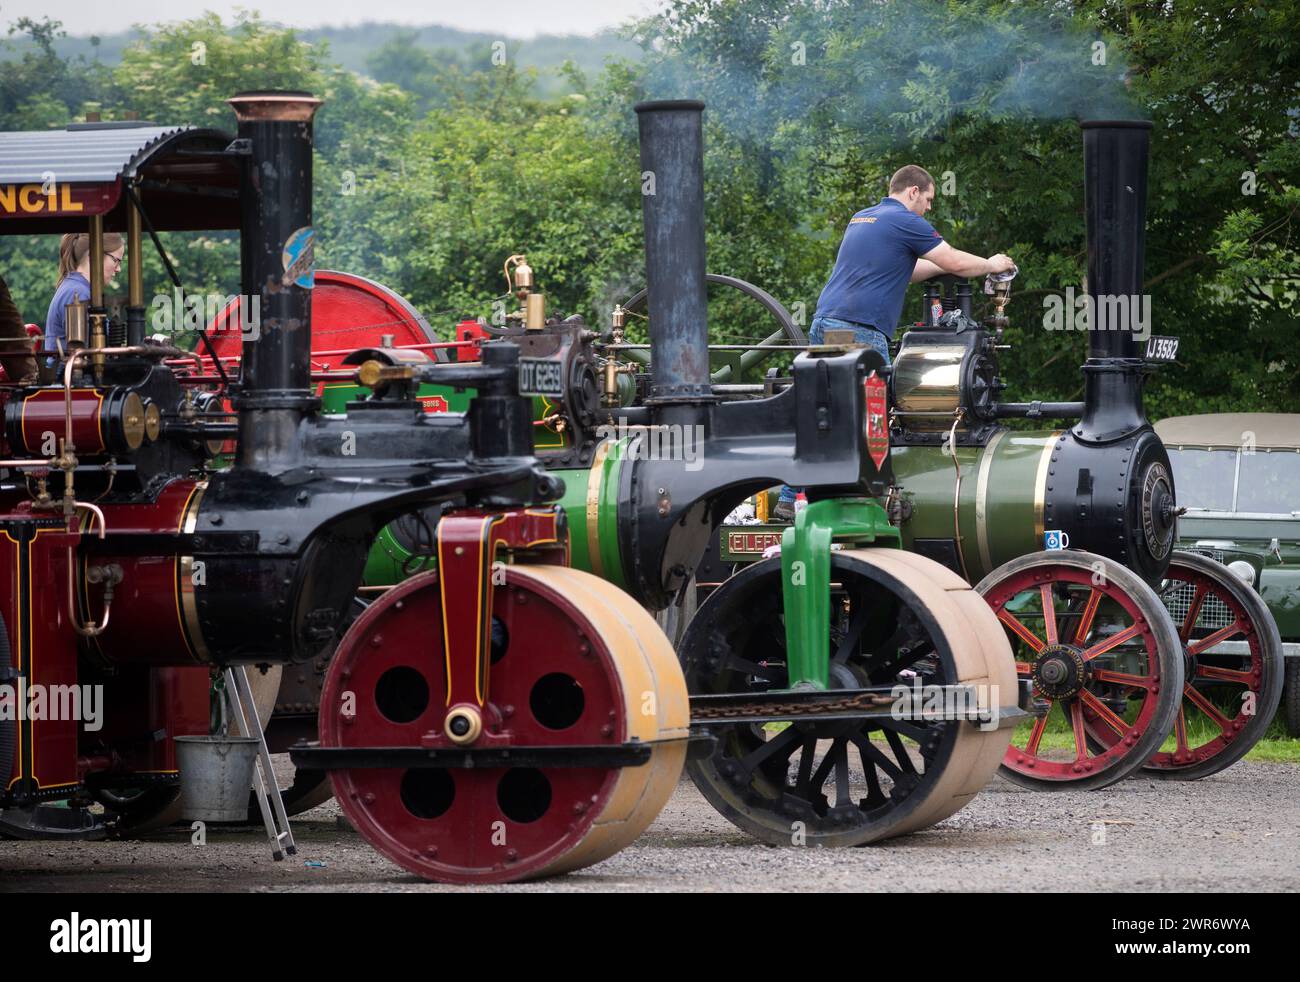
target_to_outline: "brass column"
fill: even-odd
[[[89,324],[89,347],[95,349],[107,347],[106,324],[106,311],[104,307],[104,284],[103,219],[101,215],[95,215],[90,217],[89,242],[89,269],[90,299],[88,316]],[[105,358],[99,354],[92,356],[96,373],[101,372]]]
[[[142,264],[142,223],[140,213],[133,200],[127,200],[127,245],[128,273],[127,346],[137,346],[143,343],[144,337],[143,273]]]

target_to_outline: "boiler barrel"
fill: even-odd
[[[953,456],[937,447],[895,446],[891,452],[896,484],[902,487],[911,514],[901,526],[905,547],[941,562],[975,582],[1006,561],[1042,549],[1047,528],[1045,500],[1051,454],[1060,433],[999,430],[984,447],[957,447],[956,461],[960,468],[960,490]]]

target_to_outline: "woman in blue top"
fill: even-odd
[[[76,301],[88,302],[90,297],[90,236],[86,233],[69,233],[62,237],[60,245],[59,280],[46,317],[44,351],[57,352],[61,346],[66,349],[65,307]],[[111,283],[122,263],[124,254],[124,239],[119,233],[106,233],[102,236],[103,246],[103,279],[106,286]]]

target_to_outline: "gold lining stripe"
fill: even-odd
[[[193,656],[205,664],[211,664],[211,659],[206,648],[198,618],[193,577],[193,556],[179,556],[174,559],[175,587],[175,600],[180,634]],[[200,503],[207,486],[207,481],[199,481],[191,489],[183,507],[177,531],[188,535],[196,529]]]
[[[1052,454],[1063,431],[1058,430],[1052,432],[1046,441],[1040,456],[1034,487],[1034,496],[1035,536],[1036,548],[1042,549],[1045,530],[1045,506],[1046,484]]]
[[[506,516],[498,514],[481,519],[479,538],[479,580],[476,599],[475,637],[479,648],[475,665],[475,694],[478,706],[485,706],[483,668],[483,662],[490,644],[490,637],[485,633],[484,610],[488,584],[491,576],[491,567],[495,551],[492,544],[494,529]],[[446,604],[446,591],[440,583],[440,600],[446,676],[446,706],[452,706],[452,651],[449,633],[449,619]],[[439,576],[441,581],[448,564],[443,562],[443,533],[445,526],[440,522],[437,527],[437,550],[439,558]],[[488,555],[488,569],[483,569],[483,556]]]
[[[597,446],[588,480],[586,507],[586,534],[591,572],[599,578],[604,578],[603,561],[600,552],[598,529],[598,516],[605,460],[612,444],[612,440],[606,440]]]
[[[104,452],[107,448],[103,430],[103,412],[104,396],[97,390],[93,390],[98,400],[97,406],[95,412],[95,416],[98,439],[100,444],[97,452]]]
[[[991,558],[987,525],[987,494],[994,451],[1008,432],[1004,429],[996,432],[984,448],[977,475],[975,510],[978,550],[983,573],[987,573],[993,569]]]
[[[63,528],[36,528],[31,539],[25,543],[27,553],[29,573],[28,580],[28,599],[26,615],[29,623],[34,623],[33,608],[34,603],[33,574],[31,566],[31,550],[39,535],[54,532],[65,532]],[[38,790],[79,786],[79,781],[42,785],[37,774],[36,755],[36,743],[34,738],[31,749],[32,768],[30,777]],[[9,781],[6,789],[18,782],[23,777],[23,729],[21,721],[15,720],[18,738],[17,743],[18,776]],[[23,619],[24,611],[19,603],[16,608],[18,623],[14,634],[17,644],[11,647],[11,657],[17,652],[20,658]],[[35,676],[35,649],[34,638],[30,647],[27,675],[30,685]],[[20,550],[15,549],[15,583],[18,583],[22,563]],[[6,529],[0,531],[6,539],[20,547],[25,544],[13,538]],[[29,725],[35,726],[36,720],[28,720]]]
[[[12,669],[17,671],[20,663],[22,628],[22,613],[21,604],[16,604],[17,622],[13,627],[14,642],[11,646]],[[23,727],[21,721],[15,720],[17,737],[16,757],[17,775],[10,780],[6,786],[6,791],[23,778]],[[21,557],[18,549],[14,549],[15,571],[14,581],[17,588],[21,569]],[[0,533],[10,542],[17,546],[21,545],[20,541],[12,537],[7,529],[2,529]],[[24,400],[24,413],[27,401]]]

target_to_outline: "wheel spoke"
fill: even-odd
[[[832,753],[835,759],[834,765],[836,781],[836,806],[851,805],[847,742],[842,738],[838,738],[832,746]]]
[[[876,766],[863,750],[861,745],[858,745],[859,755],[868,786],[868,793],[865,803],[866,807],[878,807],[887,801],[880,784]]]
[[[1174,728],[1174,732],[1177,750],[1184,753],[1189,749],[1187,734],[1186,716],[1183,705],[1180,704],[1177,715]]]
[[[851,734],[849,739],[857,746],[862,754],[868,757],[896,783],[903,777],[902,771],[883,753],[861,734]]]
[[[1055,606],[1053,595],[1053,585],[1049,583],[1039,587],[1045,625],[1046,644],[1053,645],[1058,644],[1058,635]]]
[[[869,605],[862,600],[854,612],[844,638],[837,648],[832,658],[834,663],[844,663],[853,652],[859,649],[862,634],[865,628],[870,611]]]
[[[1186,645],[1208,592],[1208,586],[1200,583],[1196,588],[1195,594],[1182,623],[1179,629],[1180,640]]]
[[[898,650],[904,641],[911,636],[912,630],[901,626],[893,635],[879,646],[879,652],[873,655],[862,664],[873,684],[879,684],[889,675],[896,676],[898,672],[910,667],[934,651],[933,644],[928,637],[918,639],[904,654],[899,655]]]
[[[1149,676],[1141,676],[1104,669],[1092,669],[1091,678],[1095,681],[1136,687],[1148,690],[1155,684],[1156,680]]]
[[[909,774],[917,774],[916,769],[899,735],[891,730],[884,730],[886,739],[898,762],[902,771]]]
[[[754,769],[770,759],[789,758],[800,744],[802,733],[793,727],[789,727],[772,739],[766,741],[737,762],[739,767],[747,774],[752,773]]]
[[[1242,671],[1207,665],[1197,665],[1196,677],[1237,683],[1249,687],[1253,686],[1255,678],[1255,673],[1251,671]]]
[[[1103,702],[1090,691],[1084,689],[1079,692],[1080,700],[1100,718],[1117,735],[1122,737],[1128,730],[1127,724]]]
[[[1035,720],[1025,748],[1025,753],[1032,756],[1037,754],[1042,737],[1046,730],[1048,719],[1054,704],[1053,700],[1048,700],[1048,707],[1046,712]]]
[[[1201,693],[1190,684],[1185,684],[1184,693],[1187,700],[1191,702],[1216,724],[1224,734],[1228,733],[1231,729],[1231,721],[1226,717]]]
[[[796,782],[796,792],[801,795],[807,800],[811,797],[811,790],[810,783],[816,747],[816,738],[810,737],[803,741]]]
[[[928,730],[924,727],[909,721],[905,721],[889,719],[881,719],[873,721],[887,731],[891,730],[915,741],[918,745],[923,744],[928,734]]]
[[[1047,645],[1012,614],[1004,608],[997,613],[998,618],[1029,646],[1036,653],[1041,652]]]
[[[1033,664],[1019,661],[1015,663],[1018,676],[1023,676],[1027,677],[1032,675],[1033,669]]]
[[[826,779],[835,763],[836,750],[844,738],[836,738],[832,743],[831,747],[820,762],[810,781],[810,792],[818,794],[822,794],[821,790],[825,783]]]
[[[1087,748],[1081,701],[1077,698],[1071,701],[1069,708],[1069,715],[1075,743],[1076,761],[1084,761],[1087,757]]]
[[[1188,651],[1193,655],[1197,655],[1236,635],[1245,633],[1246,626],[1239,619],[1231,624],[1217,631],[1202,639],[1188,645]]]
[[[1083,659],[1087,661],[1115,648],[1136,636],[1141,632],[1141,626],[1138,622],[1099,643],[1083,651]]]
[[[1102,597],[1101,591],[1094,587],[1090,592],[1088,599],[1075,630],[1073,643],[1077,646],[1083,645],[1090,630]]]

